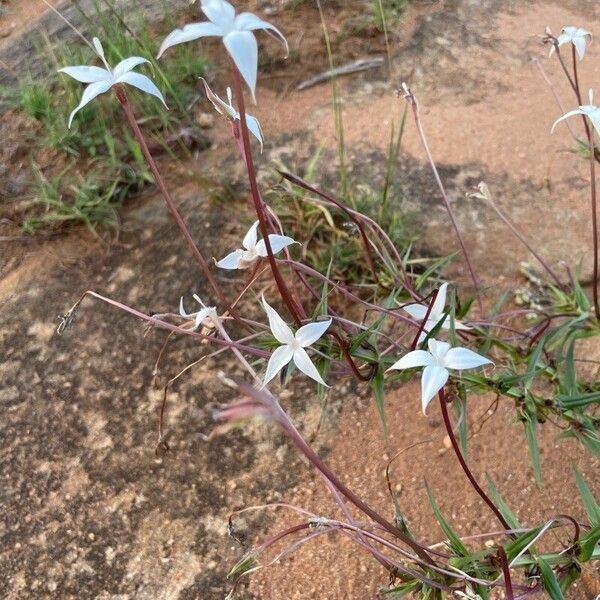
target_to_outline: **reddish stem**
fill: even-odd
[[[258,218],[261,232],[265,245],[268,260],[279,291],[283,300],[298,326],[301,326],[303,310],[290,292],[278,268],[272,249],[269,238],[268,221],[263,201],[260,195],[256,178],[256,174],[251,151],[249,132],[247,125],[244,98],[240,74],[233,60],[229,58],[233,81],[233,87],[240,117],[240,127],[243,144],[244,157],[247,169],[251,193]]]
[[[479,485],[467,464],[463,456],[458,443],[454,434],[453,428],[447,408],[447,401],[444,389],[442,388],[439,393],[439,397],[441,409],[445,426],[453,448],[460,464],[465,474],[477,493],[492,510],[506,531],[511,528],[510,527],[496,506]]]
[[[590,183],[592,218],[593,246],[594,257],[593,258],[593,275],[592,288],[594,307],[594,311],[597,319],[600,320],[600,309],[598,285],[599,265],[599,245],[598,234],[597,211],[597,193],[596,188],[595,165],[596,161],[595,154],[594,131],[590,127],[586,117],[582,115],[588,142],[590,157]],[[579,105],[582,105],[582,99],[578,76],[577,63],[577,56],[574,44],[572,48],[572,53],[574,80],[574,88],[578,101]]]
[[[296,446],[307,459],[351,502],[364,513],[382,526],[386,531],[402,541],[411,548],[426,564],[435,565],[425,548],[407,535],[395,525],[387,520],[363,501],[342,482],[335,474],[321,459],[300,434],[281,407],[275,402],[276,420],[288,435]],[[240,386],[242,389],[250,387],[248,383]]]
[[[420,337],[428,321],[439,292],[439,289],[434,290],[426,312],[424,316],[420,326],[411,346],[411,350],[415,350],[417,346]]]
[[[504,548],[500,546],[498,549],[498,554],[501,564],[503,574],[506,593],[506,600],[514,600],[514,594],[510,572],[509,562]]]
[[[123,86],[119,84],[114,87],[115,93],[123,109],[130,127],[135,137],[138,142],[155,181],[164,199],[167,206],[179,229],[212,288],[219,299],[227,308],[231,315],[238,319],[236,314],[219,285],[213,277],[208,263],[197,246],[175,204],[168,190],[156,163],[151,154],[143,134],[138,124]]]

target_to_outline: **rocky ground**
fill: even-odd
[[[138,198],[123,214],[119,241],[103,246],[81,229],[52,240],[2,247],[0,291],[0,405],[3,409],[0,421],[0,587],[7,598],[217,600],[230,589],[224,575],[245,549],[226,534],[231,510],[283,499],[327,515],[332,511],[318,480],[279,434],[254,424],[207,442],[203,438],[211,428],[210,404],[229,398],[215,372],[235,368],[225,355],[204,361],[182,377],[169,392],[167,419],[170,453],[156,456],[157,418],[163,382],[198,357],[201,350],[188,340],[171,340],[156,383],[152,371],[166,335],[145,330],[137,320],[89,299],[83,304],[72,327],[58,337],[56,320],[85,289],[94,289],[150,312],[175,310],[180,297],[205,288],[158,196]],[[581,24],[600,31],[600,13],[594,3],[583,0],[515,2],[452,0],[444,2],[415,2],[394,37],[394,61],[390,80],[384,69],[351,78],[343,86],[347,145],[355,174],[365,173],[365,183],[385,155],[391,118],[401,110],[393,90],[408,78],[421,103],[425,128],[491,298],[520,284],[518,265],[528,255],[484,206],[464,196],[484,179],[497,200],[556,267],[583,259],[584,279],[590,275],[586,166],[572,153],[567,131],[548,132],[559,111],[532,60],[542,62],[565,104],[572,103],[538,36],[547,24],[557,33],[563,24]],[[373,403],[361,387],[334,389],[314,444],[362,495],[384,510],[387,502],[383,472],[387,457],[418,440],[423,446],[409,452],[394,470],[394,485],[415,529],[426,539],[441,540],[424,497],[424,476],[461,533],[474,534],[494,525],[482,505],[462,480],[447,449],[439,416],[434,408],[428,419],[417,413],[418,389],[410,384],[389,395],[390,437],[385,443]],[[545,488],[537,492],[524,456],[526,447],[510,406],[503,405],[471,442],[471,453],[478,477],[490,472],[522,520],[529,524],[564,511],[580,516],[569,466],[575,462],[596,492],[600,492],[600,465],[573,443],[556,440],[555,430],[545,429],[541,439]],[[356,547],[326,543],[308,547],[268,572],[262,572],[237,593],[242,600],[374,598],[385,577]],[[329,85],[294,93],[294,84],[308,73],[295,73],[295,81],[265,76],[256,111],[269,138],[260,166],[265,173],[275,159],[300,168],[321,141],[334,151]],[[400,208],[416,215],[424,232],[422,248],[431,252],[453,250],[454,241],[412,125],[407,125],[396,197]],[[245,228],[237,220],[246,203],[196,183],[173,191],[200,244],[220,257]],[[182,168],[199,170],[217,183],[230,179],[243,192],[243,177],[229,150],[226,127],[211,130],[214,150]],[[322,410],[301,381],[283,399],[306,435],[316,433]],[[285,522],[287,517],[266,518],[261,512],[240,524],[248,541]],[[592,87],[600,77],[600,48],[592,44],[580,76]],[[587,600],[600,592],[598,574],[590,568],[571,596]],[[492,399],[473,399],[473,423],[480,421]],[[302,49],[304,23],[289,22],[292,43]],[[5,48],[21,35],[21,20],[2,44]],[[465,274],[457,262],[453,275],[465,282]]]

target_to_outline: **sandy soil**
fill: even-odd
[[[88,302],[70,332],[57,338],[54,316],[65,311],[82,291],[91,287],[153,312],[175,307],[179,297],[203,287],[157,197],[138,201],[124,216],[120,242],[102,248],[81,230],[63,239],[15,248],[2,255],[17,257],[0,279],[1,403],[3,411],[0,457],[3,514],[0,523],[0,584],[9,599],[33,598],[209,600],[223,598],[228,586],[224,574],[244,550],[226,535],[226,517],[233,509],[282,499],[326,515],[335,513],[319,482],[281,437],[269,429],[253,425],[206,444],[199,436],[211,427],[209,404],[228,396],[214,378],[215,369],[232,367],[226,358],[206,361],[175,385],[169,397],[168,425],[172,452],[161,458],[154,456],[156,415],[161,393],[153,386],[152,367],[165,337],[156,331],[146,336],[129,317]],[[499,203],[554,263],[582,259],[589,273],[587,189],[584,164],[568,151],[573,147],[564,127],[550,137],[549,127],[560,112],[531,59],[541,61],[566,107],[574,104],[536,35],[548,24],[556,32],[566,23],[581,23],[593,30],[600,22],[600,11],[588,1],[513,2],[455,0],[433,4],[417,2],[400,28],[392,33],[394,59],[391,84],[384,70],[350,78],[343,83],[346,135],[356,174],[383,164],[391,118],[402,110],[394,90],[408,75],[420,100],[427,133],[480,271],[493,296],[518,282],[518,262],[529,257],[485,208],[464,197],[481,180],[486,180]],[[475,534],[495,524],[465,483],[446,447],[437,408],[426,418],[418,414],[418,389],[411,384],[389,394],[390,437],[384,441],[375,407],[364,390],[334,389],[316,445],[359,494],[391,514],[382,472],[389,456],[417,441],[424,444],[404,454],[393,469],[394,486],[415,530],[430,541],[440,540],[424,494],[423,478],[427,478],[447,515],[462,534]],[[541,438],[545,486],[536,491],[526,460],[523,434],[510,406],[504,403],[471,441],[471,460],[478,477],[490,473],[519,516],[528,525],[565,511],[581,517],[569,468],[575,462],[596,491],[600,492],[600,464],[572,443],[555,439],[556,431],[545,427]],[[317,31],[303,32],[303,20],[290,21],[292,46],[312,65],[284,78],[276,68],[263,77],[256,110],[269,139],[260,165],[265,172],[275,158],[300,166],[320,142],[335,148],[328,84],[297,94],[293,85],[326,65]],[[358,548],[329,541],[308,546],[278,567],[258,574],[239,594],[244,600],[302,598],[361,600],[374,597],[387,578]],[[400,166],[404,209],[418,213],[432,252],[454,248],[453,238],[412,126],[408,126]],[[196,235],[219,256],[237,237],[240,205],[231,205],[208,191],[187,186],[175,193]],[[214,153],[200,156],[194,168],[241,181],[227,145],[226,128],[214,127]],[[284,398],[304,432],[314,432],[321,411],[302,384]],[[193,344],[181,340],[170,344],[161,382],[198,356]],[[290,522],[290,516],[265,519],[261,513],[242,524],[248,541]],[[588,87],[598,80],[600,48],[593,43],[580,72]],[[587,600],[600,592],[597,574],[589,568],[571,596]],[[471,420],[476,431],[491,399],[473,398]],[[346,60],[362,56],[370,48],[364,42],[340,48]],[[379,53],[383,47],[379,38],[371,48]],[[282,3],[272,3],[283,19]],[[459,262],[455,275],[465,278]]]

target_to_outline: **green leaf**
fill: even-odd
[[[596,404],[600,402],[600,391],[591,392],[582,394],[568,395],[561,394],[557,396],[557,399],[563,409],[568,410],[572,410],[585,407],[592,404]]]
[[[600,439],[597,432],[591,429],[586,429],[582,431],[573,431],[578,440],[592,453],[596,456],[600,458]]]
[[[590,303],[587,297],[587,295],[582,288],[580,284],[579,277],[575,276],[572,281],[573,282],[574,296],[577,304],[579,308],[586,312],[590,310]]]
[[[388,435],[387,420],[385,410],[385,399],[384,378],[385,368],[382,363],[377,367],[377,371],[371,382],[375,400],[378,411],[382,423],[384,434],[387,440]]]
[[[580,540],[580,551],[578,557],[581,562],[585,562],[590,560],[596,546],[600,540],[600,524],[598,524],[587,532]]]
[[[441,269],[454,259],[458,252],[455,252],[447,256],[442,257],[434,261],[431,265],[425,272],[418,276],[415,282],[415,290],[419,290],[427,281],[433,273]]]
[[[576,467],[574,465],[573,469],[575,476],[578,489],[587,514],[593,527],[600,524],[600,507],[590,489]]]
[[[401,598],[414,591],[422,584],[418,581],[411,581],[413,582],[404,583],[394,587],[381,590],[381,594],[394,594],[396,598]]]
[[[428,484],[426,482],[426,489],[430,503],[436,518],[448,540],[450,547],[457,555],[465,557],[469,555],[469,552],[456,533],[445,518],[438,505]]]
[[[564,375],[561,382],[561,387],[565,394],[572,397],[578,393],[577,378],[575,367],[574,352],[576,342],[578,338],[576,337],[577,333],[576,331],[569,344],[565,358],[566,365]]]
[[[246,572],[253,568],[257,565],[257,555],[253,552],[249,552],[240,559],[234,566],[227,575],[227,579],[236,576],[240,576]]]
[[[542,528],[538,526],[524,533],[514,540],[510,542],[504,547],[507,557],[509,563],[513,561],[515,557],[519,555],[525,547],[529,545],[539,534]]]
[[[539,557],[537,562],[540,568],[541,580],[544,588],[552,600],[564,600],[564,596],[555,573],[551,566],[543,558]]]
[[[535,478],[537,486],[540,487],[542,479],[541,465],[539,448],[537,436],[537,419],[536,414],[528,411],[525,415],[525,420],[524,424],[529,451]]]
[[[453,403],[458,425],[458,439],[462,455],[465,461],[467,461],[468,439],[468,430],[467,399],[466,392],[464,386],[461,384],[458,389],[458,396]]]
[[[493,482],[490,476],[486,474],[488,488],[493,499],[503,517],[512,529],[518,529],[522,527],[515,515],[506,503]]]
[[[570,567],[567,572],[567,573],[562,576],[559,582],[560,587],[563,593],[567,591],[574,582],[580,577],[581,573],[581,568],[578,564],[574,562]]]
[[[534,380],[536,373],[536,369],[549,334],[545,334],[538,342],[529,357],[527,369],[523,380],[524,389],[529,390]]]

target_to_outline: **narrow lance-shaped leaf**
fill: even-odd
[[[445,518],[434,497],[432,491],[427,483],[425,482],[427,494],[435,516],[439,524],[447,538],[451,548],[457,555],[465,557],[469,555],[469,551]]]
[[[520,522],[510,508],[506,503],[498,490],[490,476],[486,474],[488,488],[493,499],[503,517],[512,529],[517,529],[521,528]]]
[[[559,584],[558,580],[554,571],[547,561],[540,557],[539,556],[538,561],[543,587],[548,594],[551,600],[564,600],[564,596]]]
[[[600,507],[586,482],[581,475],[577,468],[573,466],[577,486],[582,499],[583,504],[591,524],[596,525],[600,524]]]
[[[541,487],[542,477],[540,455],[537,434],[537,418],[535,414],[529,411],[525,413],[525,418],[524,425],[533,471],[537,486]]]

